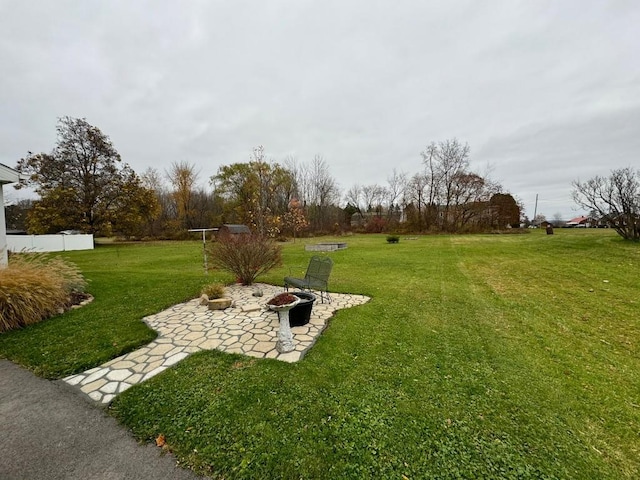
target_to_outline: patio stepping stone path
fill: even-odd
[[[164,311],[144,318],[144,322],[160,334],[155,340],[143,347],[109,361],[100,366],[62,379],[68,384],[78,388],[96,402],[106,404],[123,391],[154,376],[179,362],[190,354],[198,351],[215,349],[231,353],[237,353],[259,358],[271,358],[288,362],[297,362],[310,349],[326,326],[328,320],[336,310],[353,307],[369,302],[369,296],[331,293],[331,303],[320,303],[320,294],[313,306],[309,323],[303,326],[291,327],[296,349],[287,353],[279,353],[276,349],[277,334],[279,322],[277,313],[266,309],[265,304],[271,297],[282,292],[282,287],[265,284],[255,284],[251,286],[234,285],[226,287],[226,294],[234,300],[233,306],[224,310],[210,310],[197,299],[176,305]],[[252,296],[258,289],[264,293],[262,297]]]

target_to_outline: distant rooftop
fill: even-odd
[[[224,224],[219,231],[222,232],[226,232],[232,234],[250,234],[251,232],[248,226],[241,224]]]

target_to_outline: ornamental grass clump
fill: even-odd
[[[21,328],[48,318],[68,308],[72,302],[72,296],[83,292],[86,287],[86,282],[77,267],[59,258],[49,258],[41,254],[18,254],[11,256],[8,267],[0,270],[0,332]]]
[[[281,264],[281,247],[277,245],[270,239],[261,235],[245,234],[234,235],[230,234],[222,234],[218,236],[217,241],[209,245],[208,251],[212,266],[233,274],[239,282],[245,285],[251,285],[258,276],[265,273]]]
[[[213,283],[207,285],[202,289],[201,294],[206,295],[208,299],[212,300],[224,297],[225,293],[225,289],[223,285],[219,283]]]

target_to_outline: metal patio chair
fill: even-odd
[[[304,278],[299,278],[288,276],[284,278],[284,287],[287,292],[290,285],[302,290],[316,290],[320,292],[321,300],[323,304],[325,295],[330,304],[331,300],[328,290],[328,281],[333,265],[333,261],[330,257],[316,256],[311,257]]]

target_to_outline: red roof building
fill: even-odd
[[[565,226],[572,227],[576,227],[580,226],[585,227],[589,227],[594,223],[593,219],[590,218],[585,216],[581,216],[572,219],[567,222]]]

